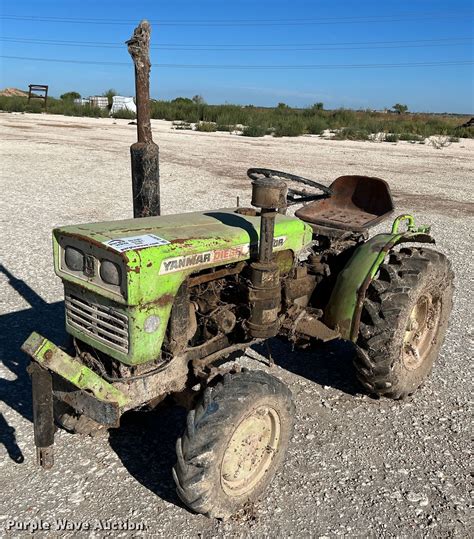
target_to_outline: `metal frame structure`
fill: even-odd
[[[28,104],[29,103],[31,99],[43,99],[44,101],[44,105],[45,109],[47,108],[48,86],[48,85],[29,84],[28,100]],[[43,95],[37,95],[36,92],[43,92]]]

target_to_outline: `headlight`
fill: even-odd
[[[154,333],[158,328],[160,324],[160,318],[155,315],[151,315],[146,318],[146,319],[144,323],[144,329],[146,333]]]
[[[118,265],[111,261],[107,260],[102,260],[100,264],[100,276],[103,281],[109,284],[119,286],[121,283],[121,269]]]
[[[84,253],[80,250],[71,246],[67,246],[65,250],[65,263],[68,268],[73,271],[84,271]]]

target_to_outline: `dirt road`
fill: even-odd
[[[234,205],[238,195],[244,204],[250,200],[250,187],[244,171],[252,165],[290,171],[328,184],[340,174],[354,173],[378,176],[390,181],[399,212],[414,211],[419,222],[432,224],[438,247],[451,258],[456,275],[455,306],[447,339],[432,377],[418,393],[404,402],[377,401],[364,396],[355,382],[346,349],[330,347],[314,352],[298,353],[283,345],[275,346],[276,366],[272,371],[290,385],[297,404],[297,426],[285,466],[262,500],[243,516],[225,523],[190,514],[177,500],[171,475],[175,440],[182,428],[184,415],[174,408],[158,414],[131,414],[120,429],[98,439],[82,438],[62,432],[57,434],[56,467],[48,473],[35,467],[29,380],[25,370],[27,359],[18,349],[33,328],[59,343],[63,337],[62,285],[52,270],[51,229],[58,225],[131,217],[129,145],[135,140],[135,127],[124,120],[72,118],[43,115],[0,114],[2,141],[1,185],[2,189],[0,363],[0,457],[0,528],[17,537],[21,523],[49,524],[54,534],[72,538],[79,535],[66,525],[83,527],[80,536],[101,537],[112,535],[99,524],[130,528],[114,532],[114,536],[130,536],[137,523],[146,527],[134,535],[177,537],[333,537],[337,536],[374,537],[466,537],[474,532],[469,513],[470,493],[469,470],[472,405],[472,346],[474,182],[474,141],[465,140],[440,150],[424,145],[404,143],[335,142],[314,137],[249,139],[228,134],[172,131],[168,122],[153,121],[154,136],[161,148],[163,213],[210,209]],[[240,361],[254,364],[259,355],[252,350]]]

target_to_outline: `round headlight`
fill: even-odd
[[[70,270],[77,271],[84,271],[84,253],[80,250],[71,246],[67,246],[65,250],[65,261],[66,265]]]
[[[154,315],[149,315],[146,319],[144,323],[144,329],[146,333],[154,333],[159,327],[160,323],[160,319],[158,316]]]
[[[109,284],[119,286],[121,282],[121,270],[119,266],[113,262],[108,260],[102,260],[100,266],[100,276],[103,281]]]

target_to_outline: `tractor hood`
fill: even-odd
[[[248,259],[258,244],[259,239],[260,219],[258,215],[243,215],[234,209],[219,210],[78,225],[57,228],[53,232],[56,272],[62,279],[100,294],[120,303],[137,305],[159,300],[160,291],[168,294],[178,287],[189,274],[208,268]],[[299,251],[311,241],[312,229],[296,217],[278,214],[276,219],[274,249]],[[110,261],[120,267],[122,276],[121,285],[106,284],[102,279],[103,261]],[[64,256],[67,246],[85,255],[85,264],[78,270],[71,270]]]

